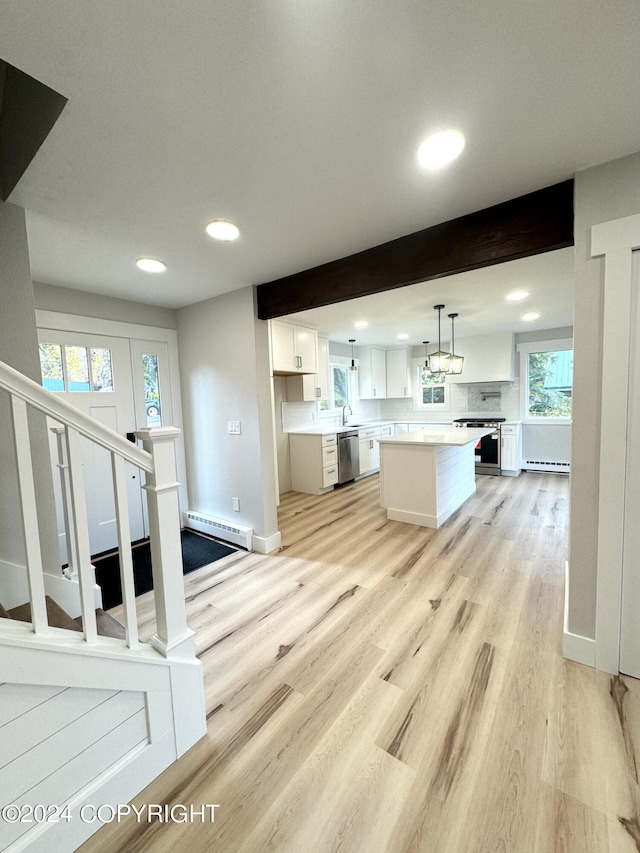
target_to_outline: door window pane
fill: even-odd
[[[94,391],[109,392],[114,390],[112,365],[111,356],[111,351],[106,348],[91,348],[90,351],[92,380]]]
[[[142,354],[144,380],[147,427],[158,426],[162,424],[158,367],[158,358],[157,354]]]
[[[65,359],[67,367],[68,385],[68,390],[72,392],[78,391],[83,392],[90,391],[91,387],[89,377],[89,371],[88,356],[86,347],[78,346],[70,346],[68,344],[65,348]]]
[[[42,379],[42,384],[45,389],[52,391],[64,391],[64,381],[61,346],[56,344],[45,344],[39,344],[39,349]]]

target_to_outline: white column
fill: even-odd
[[[157,627],[157,632],[152,639],[152,645],[165,656],[192,659],[195,654],[193,632],[187,627],[184,591],[183,569],[180,534],[180,515],[176,474],[175,439],[180,433],[179,429],[170,426],[137,430],[134,435],[142,440],[144,449],[153,456],[153,473],[146,472],[145,490],[147,494],[150,532],[150,541]]]

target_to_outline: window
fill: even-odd
[[[418,368],[418,381],[417,385],[418,389],[417,407],[446,407],[446,396],[445,375],[441,373],[433,373],[422,366]]]
[[[161,417],[160,394],[160,388],[158,372],[158,358],[157,354],[153,354],[143,353],[142,358],[145,393],[146,418],[148,427],[160,426],[162,422]]]
[[[43,387],[51,391],[88,392],[110,392],[114,390],[111,350],[102,348],[41,343],[39,349]]]
[[[524,398],[524,417],[531,421],[551,420],[558,421],[569,421],[572,414],[573,353],[570,341],[550,341],[520,345],[522,382]]]
[[[329,399],[320,402],[320,411],[327,412],[334,409],[342,409],[342,407],[349,404],[350,394],[350,376],[354,375],[346,365],[330,363],[329,368],[329,378],[330,382],[329,393]]]

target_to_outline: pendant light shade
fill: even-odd
[[[458,314],[456,313],[452,313],[447,316],[451,319],[451,351],[449,365],[449,374],[454,375],[461,374],[463,369],[464,357],[455,354],[454,329],[454,321]]]
[[[357,367],[355,363],[354,349],[355,339],[349,339],[349,343],[351,344],[352,354],[350,370],[352,372],[356,372],[358,368]]]
[[[442,351],[441,344],[441,310],[446,306],[442,305],[437,305],[433,308],[438,311],[438,351],[432,354],[429,358],[429,368],[432,373],[448,373],[449,371],[451,354],[447,352]]]

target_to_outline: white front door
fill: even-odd
[[[130,341],[125,338],[56,330],[40,329],[41,363],[44,357],[46,366],[43,370],[43,384],[73,405],[123,436],[137,428],[135,410]],[[90,545],[92,555],[118,547],[110,455],[108,451],[83,438],[82,445]],[[142,493],[143,472],[126,462],[129,513],[132,540],[142,539],[145,535]],[[61,561],[67,563],[60,484],[54,435],[50,439],[58,515]]]

